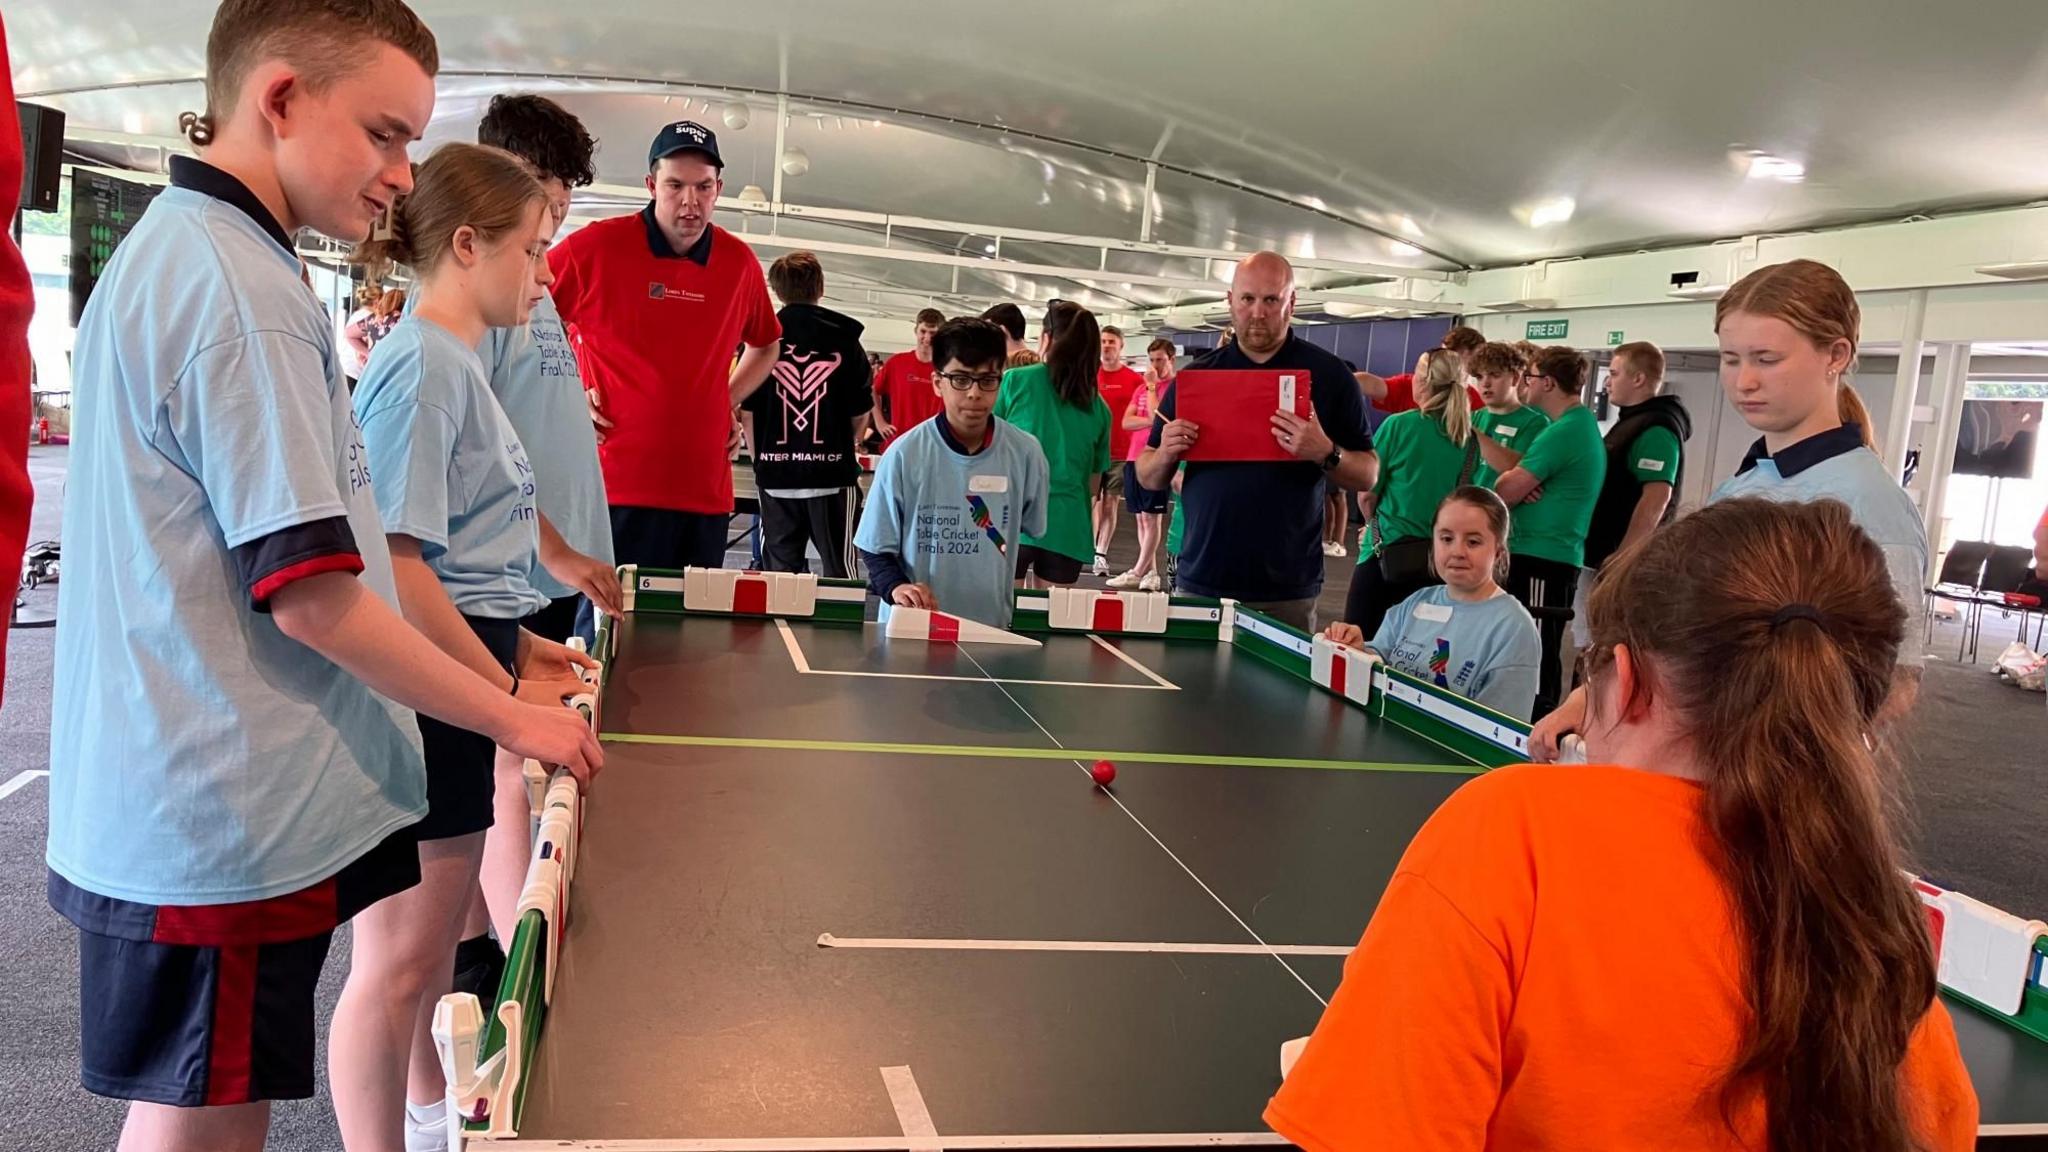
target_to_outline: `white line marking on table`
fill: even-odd
[[[1213,955],[1284,955],[1330,957],[1348,957],[1356,945],[1331,946],[1174,942],[937,938],[842,938],[826,932],[816,941],[821,948],[840,949],[966,951],[1154,953]]]
[[[1097,635],[1091,634],[1088,639],[1110,653],[1161,687],[1167,689],[1178,690],[1178,686],[1165,679],[1127,653]]]
[[[1266,941],[1134,813],[1126,806],[1112,789],[1102,788],[1103,793],[1157,845],[1257,943],[1267,948],[1273,959],[1327,1010],[1328,1001],[1296,971],[1283,956],[1272,952]],[[1065,750],[1066,746],[1056,737],[998,681],[991,679],[1002,692],[1055,746]],[[1089,773],[1089,767],[1077,759],[1071,762],[1084,773]],[[963,652],[980,669],[980,664],[971,654]]]
[[[0,799],[4,799],[21,789],[34,780],[48,775],[47,770],[24,770],[0,785]]]
[[[522,1152],[573,1149],[582,1152],[893,1152],[919,1147],[909,1137],[809,1137],[795,1138],[547,1140],[529,1139],[489,1140],[472,1138],[467,1144],[473,1148]],[[1176,1132],[1172,1133],[1133,1133],[1017,1134],[945,1137],[944,1143],[951,1152],[999,1152],[1011,1149],[1065,1149],[1277,1146],[1288,1142],[1273,1132]]]
[[[792,630],[785,620],[777,618],[775,622],[779,633],[797,671],[802,674],[809,674],[813,672]]]
[[[977,676],[900,673],[865,670],[838,670],[816,669],[810,666],[792,630],[785,621],[778,619],[776,624],[797,671],[806,675],[947,682],[1013,684],[1033,686],[1156,691],[1166,690],[1179,691],[1178,686],[1154,676],[1140,666],[1133,664],[1157,682],[1140,684],[1028,679],[999,679],[987,675]]]
[[[909,1066],[887,1066],[879,1070],[909,1148],[921,1152],[936,1152],[945,1146],[938,1139],[937,1131]]]

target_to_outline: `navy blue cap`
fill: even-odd
[[[664,157],[687,151],[700,152],[707,156],[712,164],[722,170],[723,166],[715,134],[708,128],[693,121],[680,121],[663,126],[650,148],[648,163],[650,170]]]

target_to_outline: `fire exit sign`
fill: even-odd
[[[1551,319],[1549,320],[1528,320],[1526,327],[1526,338],[1530,340],[1557,340],[1567,337],[1569,320],[1565,319]]]
[[[1610,347],[1620,347],[1625,341],[1625,335],[1624,331],[1618,330],[1612,330],[1607,333],[1607,345]]]

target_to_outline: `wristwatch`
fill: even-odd
[[[1341,449],[1333,446],[1332,450],[1321,462],[1322,470],[1326,473],[1334,470],[1340,465],[1343,454]]]

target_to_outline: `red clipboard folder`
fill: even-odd
[[[1175,379],[1176,417],[1198,424],[1200,434],[1183,458],[1190,461],[1291,461],[1295,458],[1274,439],[1271,421],[1275,411],[1288,410],[1305,419],[1311,412],[1311,379],[1309,371],[1292,369],[1192,369],[1181,372]]]

